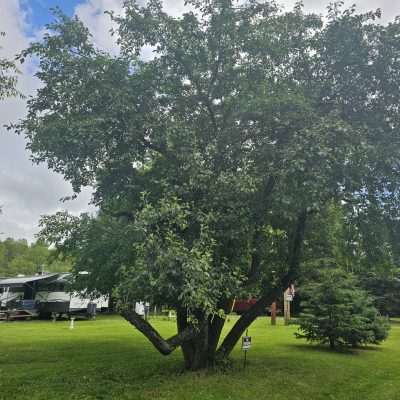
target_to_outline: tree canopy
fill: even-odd
[[[338,4],[329,5],[325,21],[321,16],[305,14],[300,3],[292,11],[285,12],[274,2],[219,0],[187,0],[188,9],[180,18],[165,14],[160,0],[151,0],[143,7],[133,0],[127,0],[121,16],[112,14],[121,51],[116,57],[96,48],[87,29],[77,17],[69,18],[58,11],[55,22],[49,25],[42,41],[33,44],[20,57],[35,56],[39,61],[38,79],[43,83],[36,96],[29,101],[29,114],[15,128],[26,137],[34,162],[46,162],[49,168],[64,175],[77,193],[86,185],[93,187],[93,201],[101,210],[95,219],[84,214],[80,219],[62,213],[44,218],[42,236],[63,251],[73,253],[77,269],[93,269],[89,283],[94,291],[116,286],[122,314],[165,355],[181,344],[187,368],[197,369],[228,355],[244,330],[282,289],[299,278],[299,268],[307,222],[333,200],[366,211],[371,204],[387,215],[398,216],[399,158],[399,20],[384,26],[378,23],[380,11],[358,14],[354,8],[344,9]],[[178,335],[166,341],[131,309],[137,298],[177,309]],[[236,296],[254,295],[260,300],[241,317],[216,350],[226,314]],[[144,45],[153,48],[152,59],[140,58]]]
[[[71,260],[60,259],[55,249],[49,251],[49,246],[44,243],[38,242],[30,244],[25,240],[16,240],[9,238],[0,242],[0,277],[16,276],[20,274],[29,275],[33,275],[40,272],[66,272],[71,269],[72,265]]]

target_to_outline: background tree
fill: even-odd
[[[312,217],[309,224],[301,267],[301,277],[299,284],[306,284],[316,279],[320,269],[340,268],[345,272],[351,272],[357,277],[359,286],[367,291],[373,296],[375,305],[383,315],[400,316],[400,298],[399,294],[400,280],[400,266],[397,254],[399,237],[396,233],[399,225],[398,219],[393,219],[383,210],[371,205],[366,209],[349,204],[329,203],[321,213]]]
[[[71,259],[61,259],[55,250],[49,250],[49,246],[42,242],[38,242],[30,244],[25,240],[16,240],[9,238],[0,242],[0,277],[15,276],[19,274],[32,275],[42,271],[47,272],[68,272],[72,267],[72,263]]]
[[[26,136],[34,162],[44,162],[71,182],[76,193],[85,185],[93,186],[93,200],[100,210],[98,218],[76,218],[61,213],[43,219],[43,237],[76,260],[76,269],[91,269],[92,289],[108,290],[107,281],[116,286],[122,315],[145,335],[161,353],[168,354],[181,345],[187,368],[199,369],[228,356],[244,331],[284,287],[299,278],[299,268],[307,222],[330,202],[345,200],[354,204],[397,204],[398,170],[399,78],[397,61],[399,21],[384,26],[374,23],[380,12],[358,15],[354,9],[343,10],[337,5],[330,6],[325,24],[319,16],[304,14],[300,3],[291,12],[282,12],[275,3],[249,1],[242,5],[230,0],[187,1],[194,9],[177,18],[166,15],[159,0],[150,0],[144,8],[134,1],[125,1],[124,16],[112,15],[122,53],[113,57],[95,48],[86,27],[76,18],[70,19],[59,12],[41,42],[35,43],[21,55],[39,57],[38,77],[43,84],[30,102],[28,115],[15,129]],[[165,304],[177,310],[178,334],[167,341],[132,310],[136,299]],[[256,295],[259,300],[248,312],[244,313],[224,339],[219,341],[226,314],[236,296],[244,293]],[[154,58],[144,61],[139,57],[144,45],[154,47]]]
[[[326,270],[319,275],[319,280],[302,289],[302,297],[306,300],[302,302],[303,311],[299,319],[299,329],[301,333],[295,334],[299,338],[304,338],[312,342],[328,343],[332,349],[337,346],[350,345],[354,347],[365,344],[378,344],[387,338],[390,326],[388,320],[379,316],[377,309],[373,305],[372,298],[368,296],[366,292],[358,288],[356,279],[342,270]]]

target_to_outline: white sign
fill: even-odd
[[[293,301],[293,295],[289,294],[286,294],[285,296],[285,300],[289,302]]]
[[[244,351],[248,351],[250,349],[251,345],[251,337],[249,336],[244,336],[242,339],[242,350]]]

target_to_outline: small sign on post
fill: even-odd
[[[244,352],[244,368],[246,367],[247,357],[247,352],[251,347],[251,338],[252,337],[248,336],[248,330],[246,330],[246,335],[242,337],[242,349]]]
[[[242,339],[242,350],[244,351],[248,351],[251,347],[251,337],[249,336],[244,336]]]
[[[289,294],[286,294],[285,300],[289,302],[293,301],[293,295]]]

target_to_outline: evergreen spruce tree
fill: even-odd
[[[356,279],[351,275],[339,269],[322,271],[318,280],[304,288],[302,292],[303,300],[301,304],[303,311],[299,318],[300,332],[296,333],[297,338],[304,338],[312,342],[329,343],[331,348],[350,345],[354,347],[367,344],[378,344],[387,338],[390,327],[387,318],[381,317],[374,306],[372,297],[365,291],[357,287]]]

